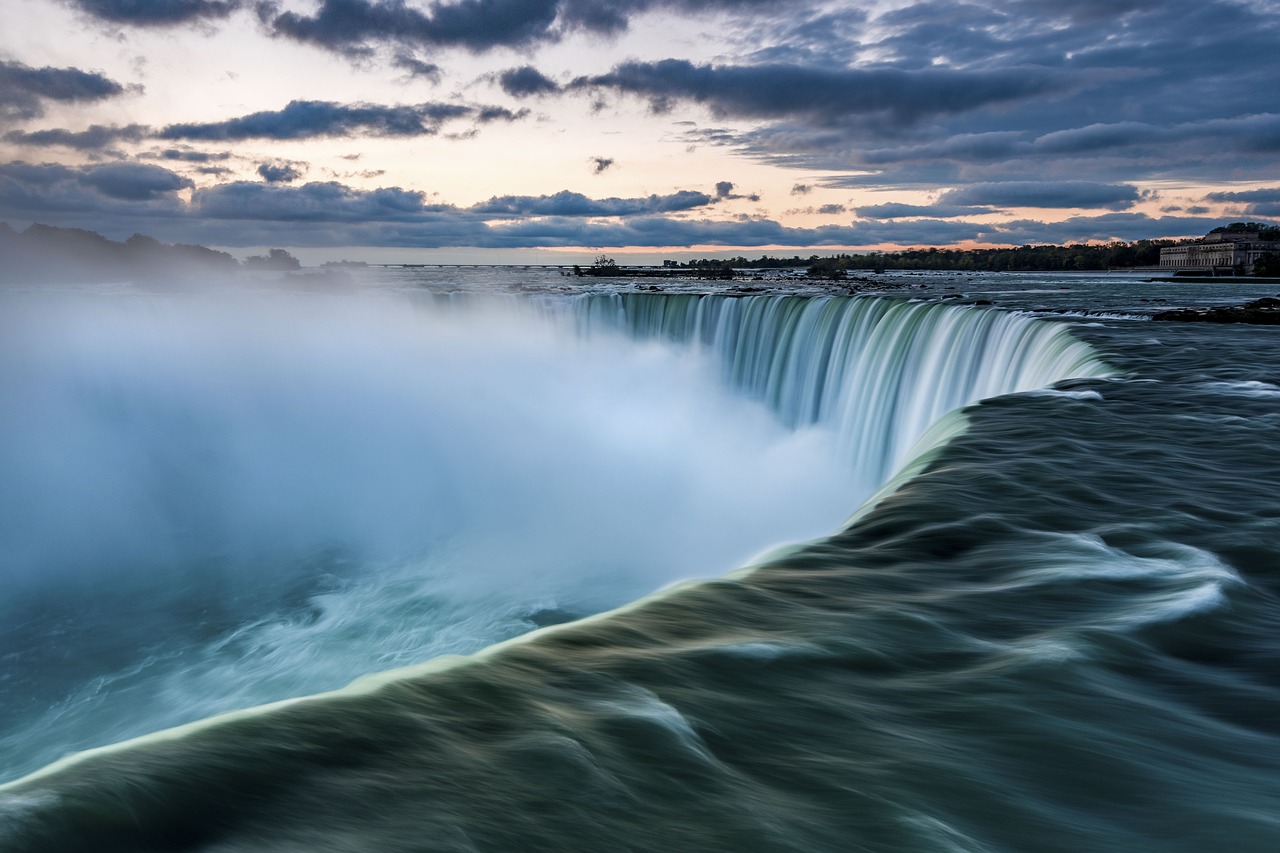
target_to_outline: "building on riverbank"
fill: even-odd
[[[1280,244],[1261,240],[1257,232],[1219,233],[1210,234],[1194,243],[1165,247],[1160,249],[1160,269],[1181,272],[1195,272],[1213,275],[1251,274],[1257,261],[1266,254],[1280,253]]]

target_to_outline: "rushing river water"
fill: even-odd
[[[1177,285],[1106,276],[904,274],[887,293],[852,296],[767,280],[710,293],[695,281],[650,294],[620,280],[581,288],[550,270],[500,268],[373,270],[360,283],[249,283],[212,293],[95,286],[0,293],[0,573],[0,822],[0,850],[75,853],[478,850],[1269,851],[1280,849],[1280,343],[1274,328],[1153,323],[1145,315],[1164,305],[1229,303],[1271,292],[1252,284]]]

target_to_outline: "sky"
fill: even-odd
[[[1196,236],[1231,220],[1280,220],[1280,3],[1275,0],[922,0],[0,0],[0,219],[21,230],[34,222],[225,248],[242,257],[269,246],[288,248],[307,261],[575,263],[601,252],[635,262],[713,255],[808,254],[915,246],[964,247]]]

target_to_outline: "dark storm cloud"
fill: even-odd
[[[74,68],[35,67],[12,61],[0,61],[0,118],[27,119],[43,115],[45,101],[70,102],[86,102],[102,100],[122,94],[125,90],[123,86],[103,75]]]
[[[288,140],[322,137],[379,136],[406,137],[436,134],[445,121],[471,117],[484,122],[500,118],[512,120],[523,116],[500,107],[480,107],[442,103],[428,103],[415,105],[339,104],[334,102],[294,100],[279,111],[263,111],[219,122],[176,124],[167,126],[158,134],[161,138],[228,141],[261,138]]]
[[[1115,210],[1128,209],[1139,200],[1139,192],[1135,187],[1125,184],[1110,184],[1082,181],[1039,182],[1035,181],[1007,181],[1003,182],[977,183],[943,193],[938,200],[942,205],[999,207],[1064,208],[1103,208]]]
[[[109,22],[142,26],[158,26],[180,24],[199,20],[224,18],[241,5],[240,0],[72,0],[74,6],[91,16]]]
[[[150,128],[136,124],[121,126],[112,125],[108,126],[94,124],[82,131],[75,131],[59,128],[46,129],[29,132],[11,131],[4,135],[5,140],[16,144],[38,146],[62,146],[80,150],[101,150],[119,142],[138,142],[150,135]]]
[[[713,199],[705,193],[684,190],[668,195],[652,195],[640,198],[616,198],[592,199],[579,193],[566,190],[552,195],[534,197],[526,196],[509,196],[495,197],[469,208],[472,212],[490,215],[517,216],[525,215],[542,216],[579,216],[602,217],[628,216],[683,211],[712,204]]]
[[[498,82],[504,92],[513,97],[521,98],[539,95],[558,93],[561,88],[556,82],[531,66],[523,66],[502,71],[498,76]]]
[[[286,163],[262,163],[257,168],[257,173],[268,183],[290,183],[302,177],[303,173],[294,164]]]
[[[669,59],[656,62],[629,62],[617,66],[607,74],[577,78],[571,88],[603,88],[645,97],[659,110],[669,109],[672,101],[683,100],[705,104],[719,115],[758,118],[802,117],[817,124],[837,124],[845,117],[876,114],[895,122],[909,122],[1052,93],[1067,88],[1066,80],[1043,69],[1014,67],[995,71],[938,69],[906,70],[891,68],[819,68],[777,63],[765,65],[699,65],[683,60]]]

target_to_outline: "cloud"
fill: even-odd
[[[529,109],[511,110],[505,107],[492,105],[478,108],[475,114],[476,122],[483,124],[499,121],[513,122],[526,118],[530,113]]]
[[[187,148],[167,148],[148,155],[160,159],[174,161],[196,163],[206,163],[230,159],[232,155],[228,152],[206,152],[194,150]]]
[[[419,77],[434,82],[438,82],[442,74],[442,70],[439,65],[422,61],[408,53],[402,52],[395,55],[393,65],[406,71],[413,77]]]
[[[655,62],[627,62],[605,74],[577,78],[570,88],[605,88],[649,98],[657,112],[669,109],[672,101],[685,100],[708,105],[717,115],[756,118],[800,117],[826,126],[851,116],[878,115],[893,122],[906,123],[1066,90],[1066,80],[1046,69],[1030,67],[972,71],[945,69],[906,70],[891,68],[826,68],[777,63],[762,65],[696,65],[686,60],[668,59]]]
[[[18,62],[0,61],[0,118],[27,119],[43,115],[45,101],[69,102],[88,102],[102,100],[122,94],[125,90],[122,85],[101,74],[85,71],[75,68],[33,67]]]
[[[279,183],[290,183],[302,177],[303,172],[290,163],[262,163],[257,168],[257,173],[268,183],[274,184]]]
[[[91,16],[105,21],[142,26],[158,26],[180,24],[201,20],[225,18],[242,4],[238,0],[72,0],[74,6]]]
[[[832,215],[843,214],[847,212],[847,207],[842,204],[830,203],[819,206],[816,212],[821,215]]]
[[[1261,188],[1245,191],[1229,191],[1209,193],[1204,200],[1221,203],[1240,204],[1244,205],[1242,213],[1248,216],[1264,216],[1271,217],[1280,216],[1280,188]]]
[[[883,203],[883,204],[855,207],[855,212],[858,217],[865,219],[883,220],[916,217],[926,217],[940,219],[948,219],[966,216],[988,214],[993,212],[990,208],[939,204],[929,205],[918,205],[899,203]]]
[[[1218,202],[1255,203],[1280,202],[1280,186],[1271,188],[1261,188],[1243,191],[1229,191],[1213,192],[1206,195],[1204,200]]]
[[[457,47],[476,52],[502,48],[524,48],[561,39],[567,32],[579,31],[601,35],[615,35],[627,29],[632,16],[656,9],[703,13],[741,9],[770,9],[773,0],[459,0],[434,2],[421,9],[399,0],[322,0],[312,14],[284,10],[275,2],[258,2],[257,13],[271,34],[352,56],[369,54],[372,45],[390,43],[434,47]]]
[[[322,0],[313,16],[290,11],[280,12],[274,4],[259,4],[259,15],[274,35],[349,54],[367,51],[367,43],[380,41],[437,46],[456,46],[478,51],[499,46],[516,46],[546,39],[557,16],[558,0],[462,0],[450,4],[438,3],[423,11],[394,0],[375,2],[368,0]]]
[[[720,95],[732,78],[700,80],[695,71],[706,66],[663,71],[651,62],[610,82],[665,105],[683,100],[703,102],[725,114],[769,122],[750,129],[731,129],[717,142],[784,167],[852,173],[831,186],[937,187],[977,181],[1090,179],[1115,183],[1147,179],[1255,180],[1280,168],[1280,113],[1263,97],[1280,74],[1280,19],[1261,6],[1221,0],[1169,0],[1160,4],[1126,0],[1116,3],[1100,39],[1096,4],[1054,4],[1045,0],[908,1],[882,13],[830,5],[823,16],[796,15],[793,22],[753,30],[762,48],[739,57],[742,69],[769,69],[790,65],[852,79],[885,71],[913,80],[932,74],[993,83],[998,94],[1007,76],[1025,70],[1044,92],[975,106],[961,97],[952,111],[916,104],[910,86],[901,85],[907,113],[861,113],[862,102],[846,108],[837,95],[828,111],[805,104],[805,91],[824,92],[822,84],[796,89],[798,102],[791,110],[765,88]]]
[[[1129,184],[1110,184],[1085,181],[1003,181],[999,182],[977,183],[945,192],[938,198],[942,205],[1037,208],[1102,208],[1120,210],[1132,207],[1140,198],[1138,190]]]
[[[712,204],[713,199],[705,193],[683,190],[667,195],[654,195],[638,198],[616,198],[592,199],[578,193],[565,190],[552,195],[534,197],[526,196],[509,196],[495,197],[469,208],[472,212],[489,215],[516,216],[570,216],[617,217],[683,211]]]
[[[10,131],[3,136],[5,140],[16,144],[36,146],[62,146],[80,150],[101,150],[121,141],[137,143],[151,134],[151,129],[143,125],[133,124],[122,126],[113,125],[107,126],[94,124],[82,131],[75,131],[59,128],[40,130],[30,132]]]
[[[281,222],[357,222],[363,220],[374,222],[417,221],[429,214],[454,210],[450,206],[429,204],[425,193],[393,187],[364,191],[351,188],[335,182],[313,182],[297,187],[290,187],[239,181],[198,189],[193,193],[190,213],[193,217],[226,220]]]
[[[701,219],[669,215],[711,206],[710,195],[687,191],[635,199],[591,199],[569,192],[537,197],[500,196],[470,208],[431,203],[426,193],[394,187],[360,191],[335,182],[315,182],[294,186],[238,181],[195,190],[185,204],[175,190],[190,187],[189,180],[156,166],[123,163],[79,168],[16,162],[0,166],[0,217],[19,220],[44,219],[55,213],[62,224],[123,237],[138,230],[169,241],[243,245],[413,247],[740,246],[872,247],[880,245],[949,245],[973,241],[1012,245],[1204,234],[1220,220],[1116,213],[1051,222],[1027,220],[990,224],[927,218],[890,222],[869,221],[796,229],[766,218]]]
[[[389,106],[363,103],[345,104],[323,101],[293,100],[279,111],[263,111],[219,122],[176,124],[169,125],[159,132],[159,138],[229,141],[259,138],[290,140],[320,137],[380,136],[405,137],[436,134],[443,122],[470,117],[483,122],[498,119],[514,120],[524,116],[501,107],[481,107],[442,103]]]
[[[34,164],[15,161],[0,166],[0,216],[13,218],[38,217],[53,213],[88,217],[93,219],[129,216],[139,212],[174,211],[180,202],[175,193],[194,186],[190,179],[156,165],[124,162],[72,167],[55,164]]]
[[[716,200],[747,200],[755,202],[760,201],[760,196],[756,194],[743,195],[734,193],[735,183],[728,181],[720,181],[715,184],[716,196]]]
[[[806,195],[812,192],[813,186],[801,183],[795,183],[790,191],[792,195]]]
[[[134,163],[112,163],[86,167],[81,172],[83,183],[95,189],[108,198],[127,201],[149,201],[172,194],[178,190],[194,186],[192,181],[171,171],[155,165]]]
[[[1192,217],[1151,217],[1144,214],[1128,213],[1111,213],[1097,216],[1075,217],[1056,222],[1044,222],[1033,220],[1018,220],[985,227],[982,239],[992,242],[1016,245],[1039,244],[1066,244],[1078,242],[1119,240],[1130,241],[1154,237],[1194,237],[1203,235],[1213,228],[1223,224],[1220,219]]]
[[[604,172],[615,165],[615,159],[598,156],[594,156],[587,159],[592,166],[592,170],[594,174],[600,174]]]
[[[523,66],[502,71],[498,76],[498,82],[503,91],[513,97],[521,98],[533,96],[557,93],[562,89],[556,82],[531,66]]]

